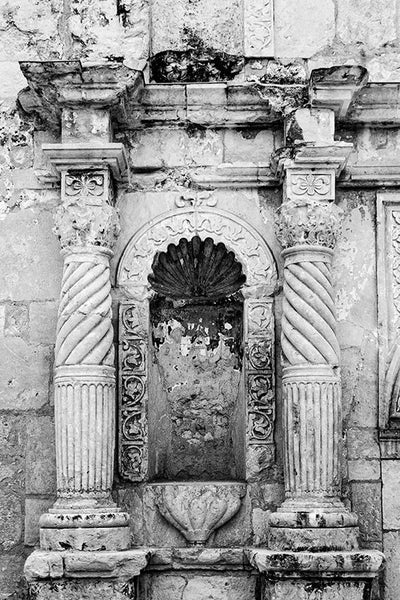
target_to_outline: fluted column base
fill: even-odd
[[[56,367],[55,380],[55,396],[57,475],[58,498],[53,508],[40,518],[40,545],[42,550],[87,550],[91,551],[106,550],[112,551],[125,550],[130,547],[129,515],[119,509],[113,501],[111,495],[115,438],[115,375],[113,367],[102,365],[68,365]]]
[[[285,469],[286,499],[276,512],[270,516],[269,545],[270,549],[299,551],[306,550],[351,550],[357,548],[357,517],[344,506],[340,499],[340,464],[341,390],[338,369],[328,365],[307,365],[286,366],[283,371],[283,413],[285,436]]]

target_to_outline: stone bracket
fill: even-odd
[[[368,72],[364,67],[358,66],[339,66],[336,67],[316,69],[312,71],[309,86],[309,95],[312,108],[321,108],[334,110],[337,119],[342,121],[346,119],[351,105],[355,102],[360,92],[366,85],[368,81]]]

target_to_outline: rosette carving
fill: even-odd
[[[285,272],[282,329],[282,349],[285,362],[292,365],[306,363],[320,364],[325,363],[337,366],[339,358],[339,347],[335,331],[336,324],[333,289],[329,264],[321,261],[314,262],[304,262],[286,265]]]
[[[323,202],[307,198],[308,199],[289,200],[283,203],[277,212],[276,225],[276,235],[281,244],[284,248],[300,245],[320,246],[333,249],[340,231],[341,226],[342,210],[332,203]]]
[[[56,366],[85,364],[98,365],[113,365],[114,360],[113,341],[113,331],[111,319],[111,290],[109,266],[103,263],[66,261],[63,274],[61,298],[59,309],[56,347],[55,351],[56,359]]]

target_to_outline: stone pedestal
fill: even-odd
[[[136,600],[136,588],[135,579],[146,566],[150,554],[144,549],[119,552],[84,552],[69,551],[57,552],[35,551],[27,560],[25,566],[25,576],[28,581],[31,597],[37,600],[80,600],[84,598],[88,600],[98,600],[104,598],[115,600]]]
[[[384,558],[380,552],[372,551],[316,553],[304,552],[278,552],[256,549],[248,552],[250,563],[263,574],[262,599],[267,600],[333,600],[370,600],[372,581],[377,575],[383,564]]]

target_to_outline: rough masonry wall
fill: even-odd
[[[0,14],[0,356],[0,600],[23,599],[22,568],[26,557],[38,538],[38,516],[52,504],[55,492],[52,391],[52,366],[58,296],[60,288],[62,262],[53,230],[52,212],[59,199],[59,191],[38,181],[44,162],[38,149],[43,140],[57,140],[57,133],[33,131],[31,123],[21,121],[16,108],[16,93],[26,85],[17,61],[80,58],[87,60],[120,59],[135,68],[151,53],[183,49],[184,38],[169,38],[167,29],[160,40],[154,28],[169,19],[169,2],[156,0],[150,4],[144,0],[2,0]],[[375,246],[375,192],[341,190],[340,203],[345,211],[345,226],[334,264],[337,286],[339,340],[341,345],[344,392],[344,422],[349,463],[348,500],[360,517],[363,547],[382,548],[381,473],[377,435],[377,330]],[[312,68],[352,62],[366,66],[373,81],[396,81],[400,80],[399,0],[388,0],[383,11],[380,0],[275,0],[275,57],[286,63],[298,62],[308,73]],[[168,191],[185,183],[188,169],[242,159],[244,154],[262,162],[279,143],[270,132],[261,131],[249,138],[236,131],[189,131],[160,132],[156,130],[131,135],[131,160],[136,165],[178,168],[182,179],[167,178],[161,185]],[[400,527],[394,482],[398,479],[396,461],[386,461],[381,469],[386,474],[384,536],[388,560],[386,600],[399,599]],[[192,25],[205,47],[240,55],[243,44],[241,27],[233,28],[229,18],[220,23],[220,9],[226,2],[206,4],[215,8],[197,11],[207,26]],[[367,164],[393,157],[399,148],[398,130],[364,129],[357,134],[356,156]],[[281,501],[279,483],[271,483],[267,501],[261,495],[251,500],[260,519],[252,524],[255,544],[266,538],[262,526],[264,515]],[[279,205],[277,191],[239,191],[236,213],[245,217],[247,204],[240,201],[242,195],[249,197],[255,213]],[[145,200],[153,198],[161,182],[156,178],[149,190],[147,182],[129,202],[144,202],[143,221],[152,215]],[[266,62],[254,61],[249,76],[262,76]],[[221,32],[222,46],[215,48],[215,31]],[[158,208],[167,206],[166,196],[162,196]],[[150,9],[157,18],[150,24]],[[244,79],[240,72],[232,75]]]

